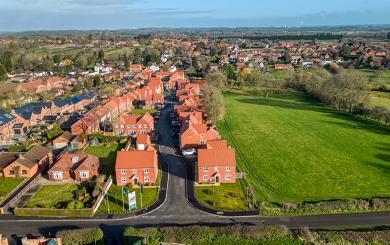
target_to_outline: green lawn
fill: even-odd
[[[0,201],[1,201],[16,187],[25,179],[21,178],[6,178],[0,177]]]
[[[152,114],[151,115],[157,111],[156,109],[135,109],[131,111],[131,114],[134,115],[144,115],[146,113]]]
[[[79,185],[73,184],[66,184],[62,185],[46,185],[42,186],[40,190],[25,204],[25,208],[55,208],[58,204],[62,203],[66,203],[72,201],[75,195],[75,192],[79,189]]]
[[[197,200],[204,206],[219,210],[224,210],[231,211],[229,210],[239,211],[247,209],[247,201],[245,193],[245,185],[243,181],[237,180],[236,184],[221,184],[218,186],[196,186],[195,191]]]
[[[226,114],[224,123],[219,123],[218,128],[221,133],[237,151],[237,157],[239,168],[247,174],[247,180],[254,188],[258,200],[293,202],[335,199],[340,198],[365,198],[377,196],[390,197],[390,128],[335,110],[316,101],[303,93],[288,91],[278,96],[267,99],[254,94],[236,92],[225,94]]]
[[[104,172],[107,176],[111,174],[113,171],[115,165],[116,157],[116,152],[122,149],[125,145],[126,144],[109,144],[111,145],[103,146],[105,145],[97,146],[90,146],[86,148],[84,152],[90,154],[94,155],[98,157],[99,157],[101,163],[104,168]]]
[[[108,192],[108,203],[109,201],[110,214],[118,214],[128,212],[128,197],[124,197],[125,204],[124,208],[126,209],[123,211],[122,204],[122,197],[121,188],[113,184],[110,188]],[[158,193],[158,187],[154,188],[144,188],[142,195],[142,208],[145,208],[151,205],[156,201]],[[107,203],[107,196],[102,202],[97,210],[97,214],[108,214]],[[140,193],[139,188],[135,189],[137,198],[137,209],[132,211],[134,211],[141,209],[140,202]]]

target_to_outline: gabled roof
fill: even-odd
[[[50,150],[42,146],[38,145],[37,145],[33,147],[33,148],[18,159],[14,162],[20,164],[27,167],[31,169],[31,168],[51,152]]]
[[[53,141],[53,143],[59,142],[63,142],[61,141],[63,140],[67,142],[70,142],[72,140],[74,136],[72,135],[73,134],[67,131],[64,132]]]
[[[209,140],[206,145],[207,149],[224,149],[228,148],[227,141],[225,140]]]
[[[26,120],[32,119],[31,118],[32,114],[41,114],[42,109],[45,108],[51,108],[52,104],[51,102],[36,102],[34,103],[30,103],[23,106],[19,108],[15,108],[14,111],[20,116]]]
[[[16,117],[11,114],[8,113],[3,110],[0,110],[0,126],[4,126],[5,125],[16,118]]]
[[[0,152],[0,170],[7,166],[11,163],[15,161],[19,156],[23,154],[24,153],[14,152]]]
[[[198,166],[206,166],[210,167],[217,166],[235,166],[236,164],[235,150],[230,148],[226,148],[228,149],[199,149],[198,152]]]
[[[136,139],[136,143],[137,145],[141,144],[148,145],[150,144],[150,136],[146,134],[137,134]]]
[[[155,164],[156,157],[156,152],[154,151],[120,151],[116,153],[118,154],[117,155],[115,168],[118,169],[143,168],[153,168]]]

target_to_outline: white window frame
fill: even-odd
[[[132,125],[127,125],[127,129],[128,127],[130,130],[131,126]]]
[[[81,171],[79,172],[80,178],[84,179],[89,178],[89,171]]]
[[[208,172],[208,166],[204,166],[203,169],[204,172]]]
[[[137,173],[137,169],[133,169],[132,173],[135,174]]]
[[[230,166],[226,166],[226,172],[230,172],[231,170]]]
[[[144,176],[144,183],[149,183],[150,181],[150,180],[149,176]]]
[[[204,175],[203,178],[204,181],[208,181],[209,180],[208,175]]]
[[[121,180],[122,183],[127,183],[127,178],[126,177],[122,177]]]
[[[63,172],[59,171],[55,172],[52,172],[53,179],[58,180],[62,180],[63,178]]]
[[[127,173],[127,169],[121,169],[121,173],[122,175]]]
[[[229,175],[225,175],[225,180],[231,180],[231,176]]]
[[[150,172],[149,168],[144,168],[144,173],[146,174],[150,173]]]

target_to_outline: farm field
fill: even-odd
[[[239,169],[246,173],[248,182],[254,187],[257,199],[262,200],[281,202],[297,202],[323,200],[355,198],[384,197],[390,197],[390,128],[373,122],[364,120],[346,113],[340,112],[320,103],[301,92],[285,91],[279,95],[267,99],[250,92],[232,91],[225,94],[226,115],[224,123],[219,123],[218,128],[221,133],[237,151],[237,157]]]

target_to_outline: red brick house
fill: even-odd
[[[3,176],[10,178],[15,177],[19,177],[28,178],[33,176],[37,173],[42,171],[46,167],[51,165],[53,161],[53,155],[51,151],[43,146],[37,145],[29,151],[23,155],[21,155],[14,161],[7,166],[3,168]]]
[[[136,137],[136,149],[139,150],[146,150],[151,144],[151,140],[149,135],[145,134],[138,134]]]
[[[17,118],[13,115],[2,110],[0,110],[0,141],[5,140],[14,135],[14,131],[13,128],[17,121]]]
[[[235,150],[227,147],[226,141],[211,141],[207,143],[207,149],[198,149],[198,159],[196,169],[196,174],[198,183],[204,184],[208,184],[212,183],[216,184],[221,183],[235,183],[236,179],[236,163]]]
[[[220,137],[219,133],[215,129],[209,128],[208,128],[206,124],[195,124],[191,122],[192,120],[183,124],[180,130],[180,139],[179,137],[180,144],[180,148],[183,149],[194,148],[198,148],[201,146],[206,145],[208,141],[220,139]]]
[[[154,130],[154,120],[152,116],[148,113],[145,114],[141,116],[139,115],[132,115],[122,114],[119,119],[115,126],[114,130],[117,136],[118,135],[125,135],[134,136],[140,134],[148,134],[152,131]]]
[[[95,178],[99,175],[100,166],[99,162],[99,158],[93,155],[85,154],[63,154],[59,160],[55,162],[52,168],[48,171],[49,179],[52,181],[66,181],[72,179],[83,182],[85,181],[89,181]]]
[[[148,149],[144,151],[121,151],[117,152],[117,156],[116,160],[115,171],[116,182],[118,186],[125,186],[130,184],[136,187],[138,184],[147,185],[155,185],[158,175],[158,163],[156,150],[152,147],[148,147]]]
[[[54,149],[59,149],[67,147],[70,143],[74,137],[70,132],[66,131],[63,133],[55,139],[53,140],[52,144]]]
[[[130,73],[137,73],[142,72],[143,67],[142,66],[141,64],[130,64],[130,65],[129,69]]]

